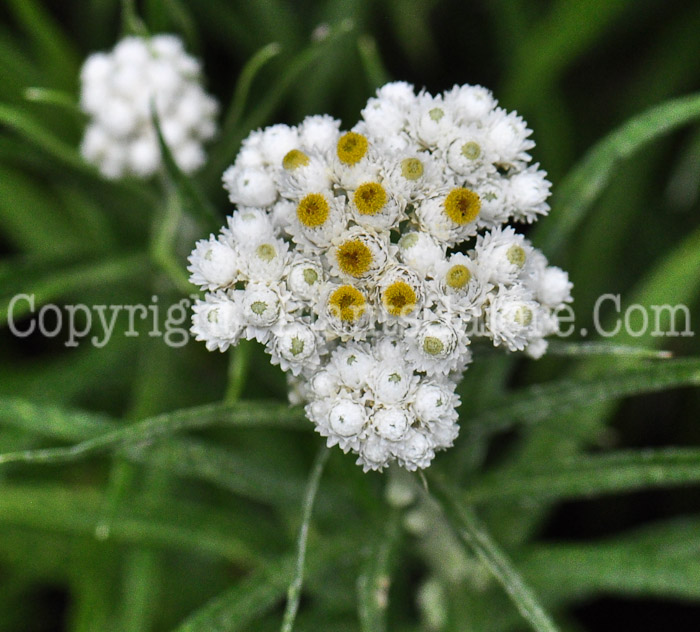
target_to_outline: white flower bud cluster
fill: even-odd
[[[181,39],[172,35],[158,35],[150,38],[128,37],[121,40],[110,53],[96,53],[89,56],[82,67],[80,103],[82,110],[91,117],[81,145],[81,153],[87,161],[97,166],[105,177],[115,179],[128,175],[147,179],[161,168],[161,154],[152,118],[152,108],[157,112],[164,138],[178,166],[187,174],[196,170],[206,162],[202,144],[216,133],[215,117],[219,107],[214,98],[205,93],[201,85],[201,69],[198,61],[185,53]]]
[[[538,357],[547,349],[544,337],[559,330],[555,310],[571,298],[567,273],[548,265],[545,257],[506,222],[531,222],[548,211],[549,181],[537,165],[529,165],[530,131],[521,118],[498,107],[490,92],[478,86],[461,86],[435,97],[402,82],[383,86],[363,111],[363,118],[350,132],[341,132],[339,122],[327,116],[309,116],[297,127],[278,125],[254,132],[245,140],[236,161],[224,174],[224,185],[237,208],[220,234],[199,242],[190,258],[191,281],[207,292],[194,308],[192,332],[211,349],[224,350],[242,338],[260,340],[276,364],[289,373],[294,403],[306,402],[306,413],[329,444],[356,453],[364,470],[380,470],[394,460],[409,470],[427,467],[437,451],[451,446],[458,432],[456,387],[472,358],[470,342],[481,336],[504,348]]]

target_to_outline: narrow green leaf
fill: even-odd
[[[301,596],[301,590],[303,582],[308,534],[314,504],[321,476],[331,450],[324,446],[320,450],[312,467],[304,496],[302,508],[302,518],[297,545],[297,554],[293,578],[287,591],[287,603],[280,632],[292,632]]]
[[[111,431],[69,447],[8,453],[0,455],[0,465],[8,463],[65,463],[139,442],[150,441],[185,430],[198,429],[217,423],[224,423],[241,427],[280,427],[288,429],[297,429],[301,426],[305,428],[303,410],[291,408],[283,404],[248,401],[233,405],[216,404],[181,410],[156,416],[117,430]],[[63,422],[67,421],[68,417],[63,417]]]
[[[508,396],[499,404],[473,418],[469,423],[490,430],[499,430],[512,426],[515,422],[533,423],[552,418],[577,408],[592,406],[597,403],[632,395],[658,391],[681,386],[700,385],[700,358],[686,358],[631,366],[626,364],[618,369],[597,373],[593,376],[562,380],[525,388]]]
[[[253,80],[264,65],[280,53],[282,49],[279,43],[274,42],[265,46],[255,53],[242,69],[238,77],[229,108],[224,118],[221,128],[221,138],[225,139],[234,134],[244,112]]]
[[[485,527],[470,508],[457,499],[457,493],[434,476],[429,476],[431,488],[451,526],[465,547],[474,552],[494,576],[502,585],[521,614],[537,632],[556,632],[557,628],[539,602],[533,591],[523,580],[518,572],[487,531]]]
[[[281,103],[290,89],[294,86],[303,73],[308,72],[309,68],[352,31],[355,26],[351,23],[344,22],[332,28],[328,36],[320,42],[316,42],[295,56],[286,66],[278,80],[272,83],[265,95],[257,102],[254,110],[238,125],[235,133],[221,139],[209,160],[206,168],[205,179],[209,185],[219,180],[224,169],[233,162],[241,142],[250,130],[261,126]]]
[[[622,452],[594,456],[576,457],[550,462],[545,466],[530,469],[522,468],[515,477],[513,473],[486,475],[464,493],[463,498],[470,503],[482,503],[494,500],[548,500],[565,498],[590,497],[605,494],[626,492],[658,487],[668,487],[700,483],[700,449],[671,449]]]
[[[669,101],[654,107],[631,119],[596,144],[558,187],[555,193],[552,213],[546,222],[542,222],[535,234],[535,243],[551,256],[568,243],[576,228],[615,172],[616,165],[661,136],[700,117],[700,95],[695,94]]]
[[[55,106],[64,109],[74,116],[83,124],[87,115],[81,110],[73,95],[67,92],[43,87],[30,87],[25,89],[24,95],[27,100],[32,102]]]
[[[51,131],[47,129],[21,110],[7,105],[0,104],[0,124],[8,127],[24,138],[64,164],[78,171],[99,177],[97,171],[90,165],[83,160],[76,148],[69,145],[54,135]]]
[[[521,561],[521,566],[532,582],[542,591],[560,597],[578,597],[602,593],[620,595],[680,599],[697,601],[700,597],[700,572],[697,553],[700,547],[700,525],[696,517],[651,526],[619,537],[596,541],[589,544],[569,544],[537,546],[529,550]]]
[[[288,555],[268,564],[252,573],[196,611],[176,628],[175,632],[236,632],[247,629],[250,623],[257,620],[276,605],[281,603],[290,582],[294,576],[298,558],[294,555]],[[341,542],[331,545],[318,542],[309,550],[307,565],[307,577],[312,578],[336,564],[341,557],[350,553],[357,544],[352,538],[346,538]]]
[[[601,342],[567,342],[554,340],[549,343],[547,354],[553,355],[574,357],[589,356],[614,356],[647,359],[668,359],[672,357],[672,352],[628,345],[617,344]]]
[[[199,189],[191,178],[184,174],[177,164],[163,136],[157,114],[153,109],[152,116],[153,124],[156,131],[166,173],[171,185],[177,192],[181,207],[184,212],[200,223],[208,230],[215,230],[220,223],[215,209]]]
[[[592,42],[601,37],[614,21],[631,3],[624,0],[617,0],[601,3],[597,0],[582,0],[572,3],[567,0],[560,0],[553,4],[546,17],[530,25],[522,42],[515,52],[516,59],[511,68],[511,76],[504,89],[507,102],[524,103],[539,102],[543,85],[550,87],[557,79],[563,70],[588,49]]]
[[[236,632],[243,629],[261,615],[269,610],[281,600],[288,583],[293,575],[296,561],[292,555],[268,565],[264,568],[256,571],[224,593],[216,597],[177,627],[175,632]]]
[[[170,498],[165,503],[132,498],[115,518],[108,537],[115,541],[205,552],[233,561],[247,563],[259,559],[247,543],[235,537],[231,526],[240,524],[226,516],[213,512],[205,507]],[[97,490],[85,488],[71,489],[55,484],[32,485],[3,483],[0,498],[0,524],[79,535],[91,538],[95,538],[95,526],[99,520],[103,497]],[[238,528],[242,534],[246,530]]]
[[[117,256],[100,261],[70,266],[62,270],[57,271],[47,264],[45,276],[38,276],[20,287],[3,287],[4,296],[0,297],[0,325],[6,325],[10,319],[15,321],[39,309],[42,305],[67,293],[117,282],[122,282],[132,278],[142,278],[147,267],[145,259],[141,254]],[[26,298],[18,299],[17,294],[33,296],[32,302]]]
[[[32,177],[23,169],[0,165],[0,230],[5,238],[23,253],[32,253],[45,259],[52,256],[86,251],[85,245],[81,242],[80,234],[71,224],[65,210],[56,204],[55,193],[36,177]],[[6,291],[4,286],[0,292]],[[41,225],[41,230],[36,229]]]
[[[393,511],[386,521],[383,533],[379,534],[376,542],[370,543],[370,552],[357,582],[358,606],[358,612],[362,632],[385,632],[387,628],[386,616],[388,605],[388,595],[391,583],[391,576],[392,566],[401,530],[401,512]]]
[[[248,372],[253,342],[242,339],[235,348],[230,350],[229,375],[227,391],[224,399],[226,403],[233,403],[239,400],[243,392]]]
[[[377,45],[376,40],[372,37],[368,35],[363,35],[358,38],[357,44],[361,59],[370,88],[373,91],[390,81],[390,76],[380,56]]]
[[[60,80],[60,84],[66,86],[72,86],[78,73],[79,65],[79,56],[73,44],[43,5],[35,0],[8,0],[8,6],[23,29],[33,41],[38,59],[50,70],[53,77]]]

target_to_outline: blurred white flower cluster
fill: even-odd
[[[97,166],[105,177],[114,179],[129,175],[146,178],[157,172],[161,166],[161,154],[152,118],[152,107],[157,112],[164,138],[181,170],[191,173],[204,164],[205,156],[202,144],[215,134],[218,103],[201,87],[201,71],[199,62],[185,53],[181,39],[172,35],[158,35],[150,38],[128,37],[121,40],[110,53],[94,53],[87,58],[81,70],[81,109],[91,117],[81,145],[81,153],[87,161]]]
[[[485,337],[496,346],[540,357],[547,347],[544,337],[559,330],[554,310],[572,299],[567,274],[554,266],[506,222],[531,222],[548,211],[549,181],[537,165],[530,165],[531,133],[522,118],[499,107],[488,89],[466,85],[434,97],[401,82],[384,85],[363,109],[361,121],[350,131],[341,133],[339,121],[326,116],[309,116],[297,128],[279,124],[251,134],[222,180],[236,209],[219,235],[198,242],[190,258],[191,281],[208,292],[194,307],[192,332],[211,349],[225,350],[243,338],[260,340],[275,363],[292,375],[292,402],[306,402],[306,413],[329,444],[355,453],[364,469],[380,470],[393,460],[409,470],[428,467],[436,452],[451,445],[458,433],[456,387],[471,359],[470,342]]]

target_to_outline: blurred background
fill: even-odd
[[[504,108],[518,110],[534,131],[534,159],[551,175],[555,210],[557,185],[595,142],[650,106],[700,90],[700,3],[689,0],[471,0],[255,0],[145,0],[135,5],[150,32],[180,33],[190,53],[202,58],[207,87],[227,110],[242,68],[261,47],[276,41],[283,47],[255,76],[238,125],[212,144],[209,164],[194,180],[222,218],[232,210],[220,185],[221,171],[234,160],[239,143],[251,129],[279,122],[293,125],[309,114],[328,113],[352,127],[368,97],[386,80],[403,80],[436,94],[464,82],[489,87]],[[273,557],[293,547],[304,483],[320,439],[311,433],[216,429],[197,435],[203,443],[227,447],[207,476],[188,477],[187,464],[168,469],[106,457],[63,466],[19,466],[0,469],[0,630],[9,632],[133,630],[169,630],[248,572],[245,556],[233,562],[177,543],[186,526],[231,529]],[[28,87],[51,88],[77,101],[80,65],[89,52],[111,49],[122,34],[121,4],[115,0],[4,0],[0,7],[0,287],[4,323],[9,299],[18,292],[37,293],[37,302],[160,305],[159,323],[187,293],[173,282],[154,250],[154,235],[160,235],[162,191],[159,183],[107,183],[80,166],[81,115],[65,104],[26,99]],[[623,162],[572,236],[545,252],[552,263],[568,270],[574,285],[576,328],[592,331],[593,306],[601,293],[621,294],[623,309],[639,298],[689,306],[694,330],[700,302],[700,128],[697,123],[672,131]],[[149,333],[151,321],[136,322],[136,336],[121,319],[109,345],[66,347],[66,335],[16,337],[6,325],[0,331],[0,397],[91,411],[127,421],[221,399],[226,391],[229,358],[193,342],[175,349]],[[485,513],[496,537],[506,545],[564,543],[595,545],[657,521],[695,517],[700,509],[698,489],[676,488],[557,503],[545,508],[493,506]],[[700,390],[687,388],[633,398],[593,411],[577,449],[591,450],[700,445]],[[555,614],[569,630],[698,630],[700,606],[692,594],[574,587],[565,597],[551,598]],[[329,490],[347,489],[319,496],[317,541],[339,539],[347,527],[361,543],[383,519],[385,475],[364,475],[336,449],[328,465]],[[613,360],[546,357],[539,361],[489,355],[469,369],[461,393],[465,420],[515,388],[602,368]],[[526,626],[517,619],[466,621],[450,604],[447,627],[435,628],[415,596],[436,564],[407,538],[390,598],[390,629],[521,630]],[[539,441],[511,431],[475,449],[465,431],[455,450],[436,458],[436,466],[459,474],[463,486],[474,471],[490,470],[537,453]],[[317,579],[329,603],[319,600],[312,581],[297,629],[356,630],[345,591],[355,578],[351,564],[337,567],[334,581]],[[258,347],[251,347],[243,398],[285,399],[285,380]],[[0,424],[0,452],[54,445],[60,437]],[[612,342],[668,350],[681,357],[699,353],[698,337],[617,337]],[[183,267],[195,240],[205,236],[194,223],[184,221],[172,235],[173,264]],[[239,629],[276,630],[280,604],[266,619]],[[188,504],[172,508],[174,527],[163,518],[173,497]],[[460,601],[463,587],[451,587],[445,596],[448,604]],[[324,620],[303,614],[317,606],[329,615]],[[32,315],[27,313],[16,326],[28,328]],[[173,529],[171,545],[163,544],[166,529]],[[538,227],[526,229],[538,244]],[[94,537],[100,524],[110,536]]]

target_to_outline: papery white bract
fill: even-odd
[[[224,173],[224,184],[237,208],[220,234],[198,243],[190,258],[191,281],[210,293],[195,309],[193,331],[212,348],[224,349],[242,336],[263,341],[274,362],[290,374],[294,403],[306,402],[306,413],[328,444],[356,453],[364,470],[381,470],[393,461],[409,470],[428,467],[436,452],[451,446],[458,433],[457,386],[472,359],[471,340],[481,336],[506,349],[539,357],[546,349],[545,337],[559,330],[555,310],[572,299],[567,273],[547,264],[547,258],[506,222],[531,222],[548,212],[549,181],[538,165],[530,165],[531,132],[518,114],[500,109],[491,92],[479,86],[460,86],[438,96],[415,92],[411,85],[400,82],[384,85],[362,110],[363,119],[349,132],[341,132],[339,122],[327,116],[310,116],[297,127],[278,125],[253,133],[245,140],[236,162]],[[220,307],[223,299],[235,306],[228,314]],[[230,321],[232,330],[227,338],[220,329]]]

